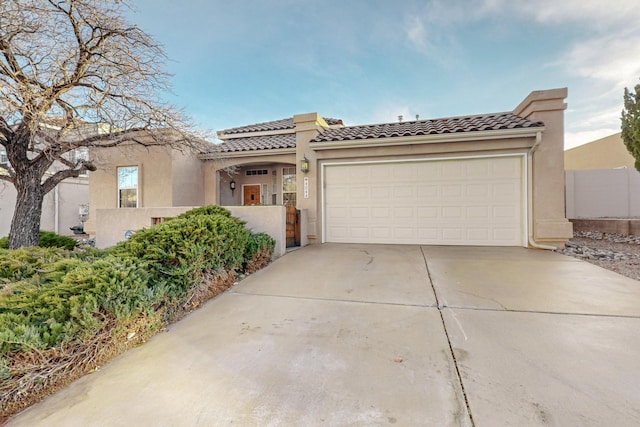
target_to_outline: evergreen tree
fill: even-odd
[[[622,112],[621,122],[621,136],[628,150],[635,159],[635,168],[640,172],[640,83],[635,86],[635,93],[625,88],[624,93],[624,108]]]

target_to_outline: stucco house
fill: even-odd
[[[63,235],[73,235],[72,227],[81,226],[81,212],[83,218],[89,199],[88,177],[85,173],[76,178],[67,178],[57,185],[53,190],[46,194],[43,201],[40,228],[41,230],[50,231]],[[0,181],[0,237],[8,236],[10,230],[11,222],[14,214],[17,196],[17,191],[13,185],[4,181]],[[87,153],[80,149],[69,152],[66,156],[72,161]],[[5,151],[0,145],[0,166],[9,166],[9,161]],[[54,173],[59,166],[55,163],[47,173]],[[0,167],[0,174],[8,172]]]
[[[628,151],[621,137],[621,133],[619,132],[567,150],[564,153],[565,170],[572,170],[612,169],[625,167],[633,169],[635,161],[633,157]]]
[[[97,234],[99,244],[121,238],[128,217],[133,228],[162,220],[162,216],[188,209],[187,205],[214,204],[243,208],[243,215],[270,216],[268,208],[275,208],[276,216],[285,215],[281,205],[290,200],[302,213],[303,243],[369,243],[544,247],[562,246],[572,234],[571,224],[565,219],[563,144],[566,88],[531,92],[513,111],[469,116],[345,127],[340,119],[325,118],[317,113],[298,114],[290,118],[218,131],[220,144],[211,145],[196,157],[183,157],[173,152],[156,152],[120,153],[109,160],[110,169],[90,174],[90,206],[95,222],[84,227]],[[106,225],[120,224],[116,231],[100,230],[101,217]],[[122,201],[135,192],[134,202]]]

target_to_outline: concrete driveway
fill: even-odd
[[[8,426],[233,426],[396,425],[406,426],[599,425],[640,425],[640,282],[555,253],[517,248],[437,247],[327,244],[307,247],[284,256],[153,339],[14,418]]]

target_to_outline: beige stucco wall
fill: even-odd
[[[622,167],[634,168],[635,161],[632,155],[628,151],[622,140],[620,132],[607,137],[564,151],[565,170],[612,169]]]
[[[174,217],[193,208],[194,207],[154,207],[152,208],[124,209],[101,209],[96,212],[97,233],[96,238],[96,247],[101,248],[110,247],[125,239],[125,234],[129,231],[134,232],[143,228],[149,228],[152,224],[152,218],[169,218]],[[246,222],[246,227],[253,232],[264,232],[276,239],[276,246],[274,252],[274,257],[282,256],[286,250],[286,215],[284,206],[225,206],[234,216]]]
[[[172,167],[172,206],[198,206],[204,204],[204,194],[203,165],[196,155],[188,153],[173,152]]]
[[[268,234],[276,240],[276,245],[274,251],[274,257],[279,257],[285,254],[286,250],[286,214],[284,206],[224,206],[231,211],[232,215],[246,222],[246,227],[254,233],[263,232]]]
[[[522,101],[514,111],[515,114],[533,121],[543,121],[545,129],[541,134],[538,143],[529,158],[530,165],[529,170],[529,223],[530,245],[539,245],[562,246],[573,234],[571,223],[565,218],[564,169],[564,112],[566,105],[564,101],[568,94],[566,88],[540,91],[534,91]]]
[[[43,203],[40,229],[55,232],[62,235],[72,235],[71,226],[79,225],[79,206],[88,203],[89,197],[89,190],[87,178],[72,178],[64,181],[45,196]],[[14,186],[2,182],[0,186],[0,236],[8,236],[16,200],[16,192]]]
[[[295,163],[297,171],[296,179],[297,199],[297,208],[307,210],[307,232],[306,237],[310,243],[320,243],[322,232],[322,204],[320,198],[319,184],[321,177],[318,165],[318,155],[316,151],[312,149],[310,142],[321,131],[329,127],[322,117],[317,113],[302,114],[295,115],[293,119],[296,126],[296,159]],[[301,163],[304,157],[309,161],[309,170],[306,174],[301,172]]]
[[[89,183],[90,187],[89,202],[90,211],[89,218],[85,225],[85,231],[93,236],[96,232],[96,211],[103,209],[112,209],[117,208],[118,199],[117,190],[117,167],[136,166],[139,168],[138,208],[182,206],[201,206],[204,201],[204,193],[203,170],[202,164],[194,154],[181,153],[166,147],[144,147],[137,145],[126,145],[114,148],[94,150],[90,154],[96,161],[98,170],[89,174]]]
[[[125,233],[135,231],[152,226],[152,218],[171,218],[176,216],[193,208],[194,207],[150,207],[152,208],[122,209],[113,208],[111,209],[98,209],[95,214],[97,229],[95,236],[97,248],[105,248],[110,247],[121,241],[125,240]]]

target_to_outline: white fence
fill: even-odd
[[[566,202],[566,216],[571,219],[586,218],[640,218],[640,173],[634,169],[624,168],[597,170],[566,170],[566,182],[565,186]]]

